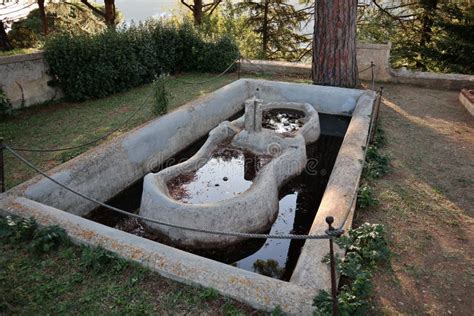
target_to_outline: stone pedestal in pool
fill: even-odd
[[[207,230],[250,233],[262,233],[269,229],[278,215],[278,191],[284,183],[304,170],[307,161],[306,152],[306,144],[313,143],[319,138],[320,132],[319,117],[317,112],[310,104],[285,102],[275,103],[264,103],[256,98],[245,102],[245,115],[232,122],[224,121],[211,131],[206,142],[194,156],[184,162],[155,173],[151,173],[145,176],[140,211],[140,215],[168,223]],[[144,226],[178,247],[197,249],[218,249],[240,242],[243,238],[203,233],[160,225],[144,221]]]

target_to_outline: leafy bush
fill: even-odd
[[[34,234],[33,239],[31,242],[30,247],[37,252],[48,252],[59,247],[63,242],[67,240],[67,233],[61,227],[54,225],[55,226],[50,226],[42,228],[36,230]]]
[[[388,157],[384,155],[379,152],[377,146],[369,146],[367,150],[366,157],[366,162],[364,168],[364,176],[372,179],[376,179],[380,178],[389,172],[388,160],[389,161]]]
[[[36,252],[45,253],[58,248],[62,243],[68,240],[67,234],[63,229],[58,226],[53,226],[39,227],[33,219],[27,219],[16,217],[8,216],[5,218],[0,218],[0,239],[12,244],[16,244],[24,242],[29,242],[29,248]]]
[[[109,272],[120,272],[128,265],[127,261],[119,257],[113,253],[104,249],[100,247],[83,247],[80,260],[80,264],[83,270],[98,274],[108,271]]]
[[[384,146],[386,143],[385,133],[384,130],[379,127],[377,122],[375,129],[375,132],[374,137],[372,141],[373,145],[379,148]]]
[[[346,256],[342,259],[337,258],[336,263],[337,269],[341,276],[348,280],[340,289],[338,295],[339,315],[367,315],[369,304],[369,299],[373,289],[371,281],[372,274],[378,265],[389,260],[390,254],[387,243],[385,230],[382,225],[373,225],[366,223],[357,228],[350,230],[348,236],[342,236],[335,241],[343,250],[347,251]],[[331,315],[332,311],[332,297],[328,291],[323,290],[315,297],[313,305],[317,307],[313,315]],[[329,258],[327,255],[323,261],[329,264]]]
[[[37,226],[36,222],[32,219],[27,219],[16,217],[8,216],[5,218],[0,218],[0,239],[4,240],[11,243],[17,243],[32,240]]]
[[[169,92],[166,89],[165,82],[166,80],[164,76],[162,75],[153,81],[153,88],[154,98],[153,111],[155,115],[161,115],[167,113],[168,108],[169,104],[170,96]]]
[[[100,34],[90,35],[78,35],[62,34],[54,37],[45,44],[45,56],[56,84],[62,88],[67,98],[76,101],[105,96],[132,88],[138,85],[150,82],[162,73],[171,73],[183,70],[187,71],[220,72],[226,69],[239,55],[237,47],[231,40],[225,37],[212,41],[206,41],[188,22],[179,25],[152,21],[146,23],[116,30],[108,29]]]
[[[377,199],[373,196],[373,192],[371,187],[367,184],[362,184],[359,188],[357,200],[357,207],[361,209],[365,209],[370,207],[372,206],[376,206],[378,203]]]

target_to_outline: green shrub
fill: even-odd
[[[345,278],[346,282],[339,290],[337,301],[340,315],[366,315],[368,311],[369,301],[373,288],[371,280],[372,274],[378,265],[388,261],[390,254],[383,225],[374,225],[366,223],[357,228],[349,230],[349,234],[336,239],[336,243],[347,252],[343,259],[336,258],[336,267],[341,276]],[[332,297],[328,291],[322,290],[315,298],[313,304],[317,308],[313,315],[331,315],[332,311]],[[323,262],[329,263],[329,256],[325,256]]]
[[[29,242],[29,248],[36,252],[45,253],[58,248],[63,243],[68,240],[67,233],[61,228],[55,225],[53,226],[39,227],[34,219],[26,219],[18,217],[7,216],[6,218],[0,218],[0,239],[5,242],[16,244],[25,242]]]
[[[376,206],[378,203],[377,199],[373,196],[373,192],[371,187],[367,184],[362,184],[359,188],[357,200],[357,207],[361,209],[365,209],[370,207],[372,206]]]
[[[113,253],[100,247],[83,247],[80,260],[80,265],[84,271],[89,271],[95,274],[99,274],[107,271],[110,272],[119,272],[123,270],[128,265],[127,261],[119,257]]]
[[[388,160],[389,161],[388,157],[384,155],[379,152],[377,146],[369,146],[367,150],[366,157],[366,162],[364,168],[364,176],[372,179],[376,179],[380,178],[389,172]]]
[[[115,30],[109,29],[99,34],[91,35],[86,34],[80,35],[61,34],[48,41],[45,46],[45,56],[50,68],[50,72],[56,80],[52,83],[60,86],[68,99],[80,101],[91,98],[96,98],[127,90],[141,84],[148,83],[161,74],[181,71],[222,72],[239,56],[237,46],[231,40],[225,37],[212,41],[205,41],[201,35],[188,23],[178,25],[149,21],[143,24]]]
[[[379,147],[379,148],[384,146],[386,144],[386,140],[384,130],[377,126],[379,124],[376,124],[376,128],[375,133],[373,140],[373,145]]]
[[[34,251],[46,253],[50,251],[58,248],[61,244],[67,240],[67,233],[61,227],[54,225],[55,226],[50,226],[42,228],[37,229],[34,234],[33,239],[31,242],[30,246]]]
[[[170,96],[169,92],[166,89],[166,80],[164,75],[161,75],[153,81],[153,90],[154,96],[153,111],[155,115],[161,115],[167,113],[168,108],[169,104]]]
[[[32,240],[37,226],[36,222],[32,219],[26,219],[18,217],[7,216],[6,218],[0,218],[0,239],[12,243],[17,243]]]

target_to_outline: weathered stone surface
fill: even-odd
[[[211,131],[206,142],[194,156],[182,163],[165,169],[155,174],[151,173],[145,176],[140,212],[141,216],[178,225],[200,229],[209,229],[226,232],[253,233],[262,233],[271,227],[278,214],[278,192],[284,183],[304,170],[307,161],[305,144],[315,142],[320,136],[320,127],[318,113],[310,104],[288,103],[264,103],[260,100],[253,99],[245,102],[246,106],[245,115],[233,123],[225,121]],[[168,183],[179,176],[197,171],[210,160],[215,150],[224,143],[231,143],[234,147],[249,151],[256,155],[267,155],[273,157],[269,163],[262,168],[248,189],[227,199],[196,204],[173,199],[169,192]],[[152,223],[142,222],[147,228],[164,236],[177,246],[189,248],[222,248],[241,241],[246,238],[216,235],[178,229]],[[303,126],[290,137],[262,128],[262,110],[279,109],[299,110],[305,114]]]
[[[474,90],[472,90],[462,89],[460,93],[459,98],[460,101],[464,106],[469,113],[473,116],[474,116]]]
[[[402,68],[397,70],[391,69],[389,63],[391,44],[383,44],[357,43],[357,59],[360,79],[370,81],[372,77],[370,66],[372,61],[375,65],[374,70],[375,81],[380,82],[386,82],[408,84],[436,89],[457,90],[464,88],[474,89],[474,76],[470,75],[456,74],[446,74],[414,71],[410,71]],[[264,72],[291,75],[307,76],[309,79],[311,74],[311,65],[305,63],[256,60],[241,60],[241,71],[250,73],[259,72]]]
[[[368,131],[369,114],[372,109],[376,94],[360,90],[325,87],[310,85],[245,79],[235,82],[204,97],[191,102],[179,109],[99,146],[48,172],[52,176],[84,194],[106,201],[143,176],[159,162],[173,155],[243,108],[244,101],[255,95],[255,91],[259,87],[261,99],[276,102],[291,102],[308,103],[319,112],[344,115],[352,114],[352,118],[321,205],[311,229],[311,234],[325,229],[324,215],[335,215],[337,225],[348,215],[347,225],[351,224]],[[0,213],[34,218],[42,225],[57,224],[64,228],[75,242],[101,246],[123,257],[143,264],[169,278],[188,284],[200,285],[214,288],[224,295],[237,299],[259,309],[270,311],[278,305],[285,313],[299,315],[312,315],[312,300],[319,290],[329,288],[327,266],[321,263],[321,256],[326,254],[327,241],[306,241],[291,282],[283,282],[188,253],[87,220],[74,214],[85,215],[96,206],[47,181],[39,176],[0,195]]]
[[[32,105],[60,98],[62,97],[62,93],[60,89],[49,86],[48,82],[53,79],[47,74],[48,68],[42,52],[30,54],[0,57],[0,86],[8,97],[14,109],[31,106]]]

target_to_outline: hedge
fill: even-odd
[[[117,92],[124,91],[141,84],[148,83],[162,73],[174,73],[179,71],[220,72],[226,69],[239,55],[237,46],[230,38],[223,37],[210,41],[204,39],[190,24],[186,23],[179,25],[167,24],[160,22],[148,22],[144,24],[116,30],[110,29],[96,35],[84,35],[74,36],[67,34],[61,34],[50,39],[45,46],[45,56],[50,68],[50,74],[55,78],[52,83],[61,87],[68,99],[75,101],[103,97]]]

